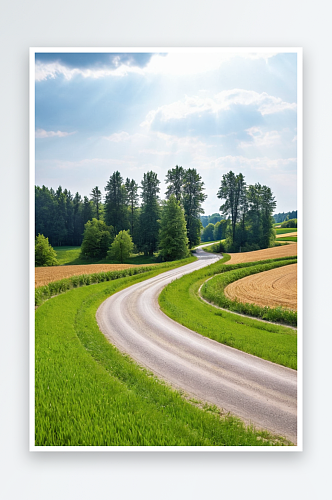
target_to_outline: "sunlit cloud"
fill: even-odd
[[[185,168],[196,168],[202,177],[209,198],[203,203],[207,213],[213,213],[220,206],[216,194],[223,174],[231,170],[244,173],[247,183],[259,182],[270,186],[277,198],[280,211],[293,209],[296,205],[297,105],[296,54],[239,51],[235,50],[220,51],[212,48],[207,51],[199,49],[171,50],[167,53],[97,53],[86,54],[74,53],[36,54],[36,100],[36,183],[56,187],[56,183],[88,196],[93,185],[104,187],[113,171],[119,170],[124,178],[131,176],[140,184],[144,172],[151,170],[158,173],[162,198],[166,192],[165,177],[168,169],[181,165]]]
[[[255,53],[231,51],[226,52],[214,51],[209,52],[200,50],[185,52],[171,52],[167,54],[154,54],[146,65],[142,66],[122,61],[120,57],[115,55],[110,66],[97,67],[93,66],[89,67],[71,67],[59,61],[47,62],[36,61],[35,72],[35,77],[36,81],[41,81],[55,78],[62,75],[66,80],[70,80],[78,75],[84,78],[98,79],[112,76],[123,77],[131,73],[143,75],[153,74],[181,76],[188,76],[217,70],[225,63],[236,57],[238,58],[254,60],[263,59],[266,61],[270,58],[276,55],[276,53],[259,52]]]
[[[43,138],[58,137],[64,137],[72,135],[76,133],[76,131],[72,132],[54,131],[47,131],[43,129],[37,129],[35,133],[36,140],[37,139]]]
[[[244,141],[240,142],[239,147],[241,148],[260,147],[258,148],[265,147],[269,147],[274,146],[281,143],[281,137],[278,131],[272,130],[273,131],[268,131],[264,133],[259,127],[252,127],[246,130],[247,134],[251,137],[251,141]]]
[[[288,110],[296,111],[296,103],[292,103],[284,102],[281,98],[269,95],[265,92],[261,93],[240,89],[233,89],[220,92],[212,98],[208,97],[194,96],[185,96],[184,100],[161,106],[155,110],[151,110],[147,115],[145,121],[140,125],[143,127],[150,127],[156,118],[162,122],[166,122],[172,120],[179,120],[184,119],[192,115],[197,115],[201,117],[203,113],[208,113],[217,114],[223,111],[230,110],[232,106],[240,105],[241,106],[254,106],[262,116]]]
[[[117,132],[112,134],[109,136],[103,136],[103,138],[111,142],[119,143],[124,142],[130,141],[145,140],[147,139],[147,136],[143,134],[136,133],[132,134],[127,133],[129,132],[122,131],[121,132]]]
[[[124,131],[122,131],[118,133],[114,133],[109,136],[104,136],[103,138],[109,141],[118,143],[120,142],[127,141],[131,138],[130,134]]]

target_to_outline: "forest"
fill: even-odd
[[[297,219],[297,210],[293,211],[292,211],[284,213],[285,212],[274,214],[273,216],[275,223],[281,223],[287,220],[292,219]]]
[[[132,178],[124,180],[119,171],[114,172],[107,183],[104,197],[98,186],[93,188],[89,197],[82,198],[78,192],[74,195],[69,191],[59,186],[55,192],[52,188],[35,186],[35,235],[41,234],[48,238],[49,242],[52,246],[61,246],[82,245],[84,232],[92,226],[102,228],[109,233],[109,237],[105,243],[109,245],[116,235],[123,231],[129,231],[136,251],[150,256],[159,249],[160,225],[165,219],[162,215],[166,204],[174,198],[175,204],[179,206],[181,210],[169,211],[174,218],[178,217],[185,228],[184,233],[187,238],[186,244],[190,248],[200,243],[202,204],[206,198],[204,191],[204,184],[200,176],[195,169],[186,169],[178,166],[168,171],[166,178],[167,190],[165,194],[166,200],[160,200],[160,181],[155,173],[151,171],[144,174],[140,186]]]
[[[222,250],[231,252],[256,250],[273,246],[275,237],[272,214],[276,206],[276,201],[270,188],[259,184],[247,185],[243,174],[236,175],[231,171],[223,175],[217,196],[223,203],[220,207],[219,212],[205,217],[202,205],[207,197],[202,179],[196,170],[177,166],[167,171],[165,199],[160,198],[160,181],[154,171],[145,172],[140,185],[133,179],[124,179],[119,171],[113,172],[104,188],[105,196],[96,185],[91,191],[90,196],[81,196],[77,191],[74,196],[70,191],[59,186],[57,190],[43,186],[35,186],[35,236],[42,235],[47,238],[51,246],[81,246],[82,256],[105,258],[114,240],[120,233],[123,241],[126,237],[123,232],[129,233],[131,240],[128,246],[136,252],[151,255],[158,251],[165,261],[188,256],[188,250],[204,241],[224,240]]]

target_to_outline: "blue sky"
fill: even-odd
[[[59,185],[87,197],[96,184],[103,193],[109,177],[114,171],[119,170],[123,178],[133,178],[140,184],[144,172],[154,170],[161,182],[161,198],[165,191],[164,179],[168,169],[180,164],[185,168],[196,168],[205,184],[207,199],[204,204],[205,213],[210,214],[219,210],[220,201],[216,196],[222,176],[230,170],[243,173],[248,184],[259,182],[270,187],[277,200],[277,213],[297,209],[297,53],[201,51],[162,51],[152,53],[36,53],[35,60],[36,79],[35,96],[36,158],[35,183],[56,189]]]

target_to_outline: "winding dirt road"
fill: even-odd
[[[130,355],[134,360],[174,386],[201,400],[209,402],[243,419],[247,424],[252,423],[258,428],[262,428],[283,436],[296,443],[297,427],[297,375],[296,371],[280,366],[215,342],[192,331],[175,322],[162,313],[158,304],[158,295],[168,283],[186,274],[217,261],[218,256],[197,249],[198,261],[167,272],[118,292],[104,301],[97,311],[97,319],[100,329],[113,345],[121,351]]]

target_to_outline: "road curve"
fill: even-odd
[[[197,251],[198,261],[170,271],[129,287],[113,295],[104,301],[99,308],[96,316],[99,327],[103,333],[120,351],[129,354],[139,365],[144,366],[175,387],[183,390],[198,399],[209,402],[241,418],[247,423],[285,437],[295,443],[297,432],[297,375],[296,371],[261,359],[221,344],[186,328],[167,317],[160,309],[158,303],[158,295],[165,286],[175,279],[217,261],[218,256],[204,252],[199,247]]]

